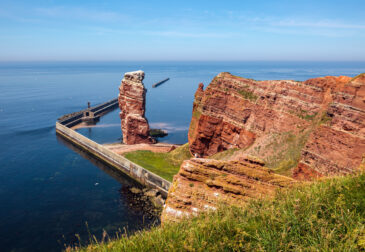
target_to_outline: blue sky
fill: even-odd
[[[365,61],[365,1],[307,0],[277,1],[273,0],[209,1],[200,0],[160,1],[147,0],[131,1],[75,1],[15,1],[0,0],[0,61],[70,61],[177,60],[272,60]]]

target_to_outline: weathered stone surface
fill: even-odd
[[[235,148],[244,149],[244,153],[252,154],[267,161],[282,147],[275,142],[280,137],[285,140],[291,137],[297,138],[298,157],[294,156],[294,161],[300,159],[299,164],[293,175],[298,178],[305,178],[353,172],[357,169],[365,152],[364,142],[365,120],[364,95],[365,91],[364,74],[354,78],[343,76],[338,77],[330,76],[311,79],[304,82],[286,80],[264,81],[257,81],[234,76],[228,73],[221,73],[212,80],[205,91],[201,83],[194,97],[193,113],[188,136],[191,154],[201,157],[207,157],[222,151]],[[237,152],[233,159],[238,159],[242,152]]]
[[[276,189],[292,185],[296,181],[291,178],[275,174],[269,169],[263,166],[263,163],[256,159],[247,157],[239,161],[221,161],[217,160],[196,158],[184,161],[178,174],[174,177],[162,215],[162,221],[175,220],[184,217],[188,217],[210,209],[215,209],[218,204],[222,204],[239,205],[244,204],[247,200],[274,196]]]
[[[153,139],[149,135],[149,125],[147,120],[145,117],[145,100],[146,90],[143,85],[144,73],[143,71],[137,71],[133,72],[126,72],[119,88],[119,92],[120,91],[118,96],[119,106],[121,110],[120,115],[121,121],[121,125],[123,136],[123,142],[126,144],[153,143]]]
[[[220,73],[206,89],[200,83],[195,95],[193,114],[188,135],[191,154],[206,157],[228,149],[242,149],[231,153],[226,161],[210,159],[196,158],[184,161],[170,188],[162,216],[162,222],[196,215],[202,211],[216,208],[218,204],[242,205],[250,199],[273,196],[278,188],[290,186],[298,180],[341,174],[352,173],[365,168],[365,74],[352,78],[344,76],[336,77],[330,76],[311,79],[304,82],[290,81],[258,81],[242,78],[226,73]],[[293,178],[276,174],[270,169],[265,167],[262,159],[271,160],[273,156],[287,150],[294,160]],[[259,154],[257,158],[252,157],[253,154]]]
[[[355,78],[336,90],[332,93],[329,105],[325,115],[326,120],[313,131],[302,151],[302,155],[298,166],[294,171],[294,177],[304,179],[309,177],[307,173],[313,173],[314,176],[327,176],[351,173],[359,169],[364,159],[365,149],[365,73]],[[308,172],[300,172],[304,170]]]

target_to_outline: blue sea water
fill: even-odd
[[[0,247],[0,251],[59,251],[66,245],[77,243],[76,234],[80,235],[82,241],[88,241],[90,233],[100,239],[104,229],[111,237],[119,230],[127,229],[131,232],[147,227],[151,224],[143,209],[134,207],[125,188],[134,182],[114,172],[104,165],[56,136],[54,126],[56,119],[65,114],[84,109],[88,101],[94,105],[117,97],[120,83],[124,72],[142,69],[146,74],[144,82],[147,89],[146,115],[152,127],[168,129],[169,135],[161,141],[181,144],[187,142],[187,131],[189,126],[194,95],[200,81],[207,85],[218,72],[230,72],[236,75],[260,80],[271,79],[283,79],[304,80],[315,77],[329,75],[343,75],[354,76],[365,71],[365,62],[96,62],[29,62],[25,63],[0,63]],[[100,143],[108,143],[120,141],[121,136],[119,111],[115,110],[99,120],[98,127],[79,129],[79,132]],[[152,84],[169,76],[169,81],[157,88],[152,88]]]

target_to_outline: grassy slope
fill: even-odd
[[[291,176],[292,171],[290,170],[298,164],[300,157],[302,149],[309,135],[310,131],[307,132],[304,132],[296,136],[290,132],[286,132],[278,134],[272,134],[268,137],[266,142],[261,145],[257,145],[251,148],[241,149],[231,149],[221,152],[215,154],[209,157],[210,158],[220,160],[229,160],[235,155],[240,154],[244,154],[248,155],[262,159],[265,163],[266,167],[270,168],[276,173],[287,176]]]
[[[208,157],[208,158],[212,159],[221,160],[229,160],[229,159],[235,152],[240,151],[241,151],[241,149],[233,148],[234,149],[230,149],[220,152],[217,153]]]
[[[156,227],[149,231],[143,231],[129,237],[124,236],[119,239],[99,244],[94,243],[81,250],[86,251],[193,251],[197,250],[222,251],[243,250],[264,251],[301,251],[315,251],[319,250],[326,251],[357,251],[365,248],[365,174],[350,177],[342,177],[314,183],[289,190],[281,190],[273,201],[266,200],[252,201],[243,209],[232,207],[220,207],[217,211],[201,215],[191,220],[178,223],[166,224],[162,227]]]
[[[169,181],[172,181],[173,176],[178,173],[181,164],[183,160],[190,159],[191,157],[188,144],[179,147],[169,153],[156,153],[149,151],[135,151],[124,154],[125,157],[133,162],[138,164],[152,172],[164,178]]]
[[[291,176],[292,172],[291,169],[297,166],[301,156],[301,152],[310,134],[311,130],[308,130],[296,135],[290,132],[286,132],[272,135],[272,142],[267,146],[263,146],[263,148],[259,151],[263,152],[267,151],[264,149],[271,149],[271,154],[265,160],[266,166],[273,169],[276,173],[288,176]]]

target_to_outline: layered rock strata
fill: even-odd
[[[162,215],[162,222],[180,219],[180,218],[193,216],[203,211],[216,209],[219,204],[241,205],[252,199],[273,196],[278,188],[286,187],[292,185],[295,181],[291,178],[275,174],[269,169],[263,166],[262,162],[256,159],[247,157],[239,161],[222,161],[210,159],[193,158],[182,163],[179,173],[174,178]]]
[[[119,88],[119,96],[118,94],[119,107],[121,110],[120,114],[121,122],[121,127],[123,135],[123,143],[128,144],[153,143],[153,139],[149,136],[149,125],[147,120],[145,117],[145,104],[146,90],[143,85],[144,73],[143,71],[137,71],[133,72],[126,72]]]
[[[193,106],[193,114],[188,135],[191,154],[209,158],[196,158],[184,161],[179,172],[174,178],[162,215],[162,221],[175,220],[196,215],[203,211],[216,208],[219,204],[240,205],[251,199],[273,196],[277,189],[290,186],[300,179],[310,179],[318,177],[352,173],[365,168],[365,73],[353,78],[344,76],[336,77],[330,76],[311,79],[304,82],[287,80],[277,81],[257,81],[234,76],[228,73],[220,73],[205,90],[203,84],[199,84]],[[293,173],[288,173],[293,177],[278,175],[275,165],[282,166],[283,162]],[[272,164],[270,169],[264,166],[262,159]],[[259,156],[255,159],[250,155]]]
[[[293,175],[298,178],[307,178],[328,175],[350,173],[356,171],[360,165],[365,151],[364,133],[365,127],[365,79],[364,74],[352,79],[345,76],[335,77],[331,76],[311,79],[304,82],[288,80],[258,81],[234,76],[229,73],[221,73],[215,77],[205,91],[201,83],[196,92],[193,107],[193,113],[188,136],[191,154],[201,157],[207,157],[222,151],[235,148],[242,149],[247,153],[260,157],[274,166],[290,154],[272,158],[275,153],[287,142],[295,140],[289,152],[299,153],[292,156],[294,166],[300,161]],[[284,139],[282,143],[277,142],[278,137]]]
[[[319,176],[327,176],[351,173],[360,167],[361,163],[365,161],[365,73],[352,79],[344,85],[333,90],[330,101],[320,124],[311,134],[303,149],[299,164],[294,171],[294,177],[301,179],[307,179],[313,177],[313,174]]]

